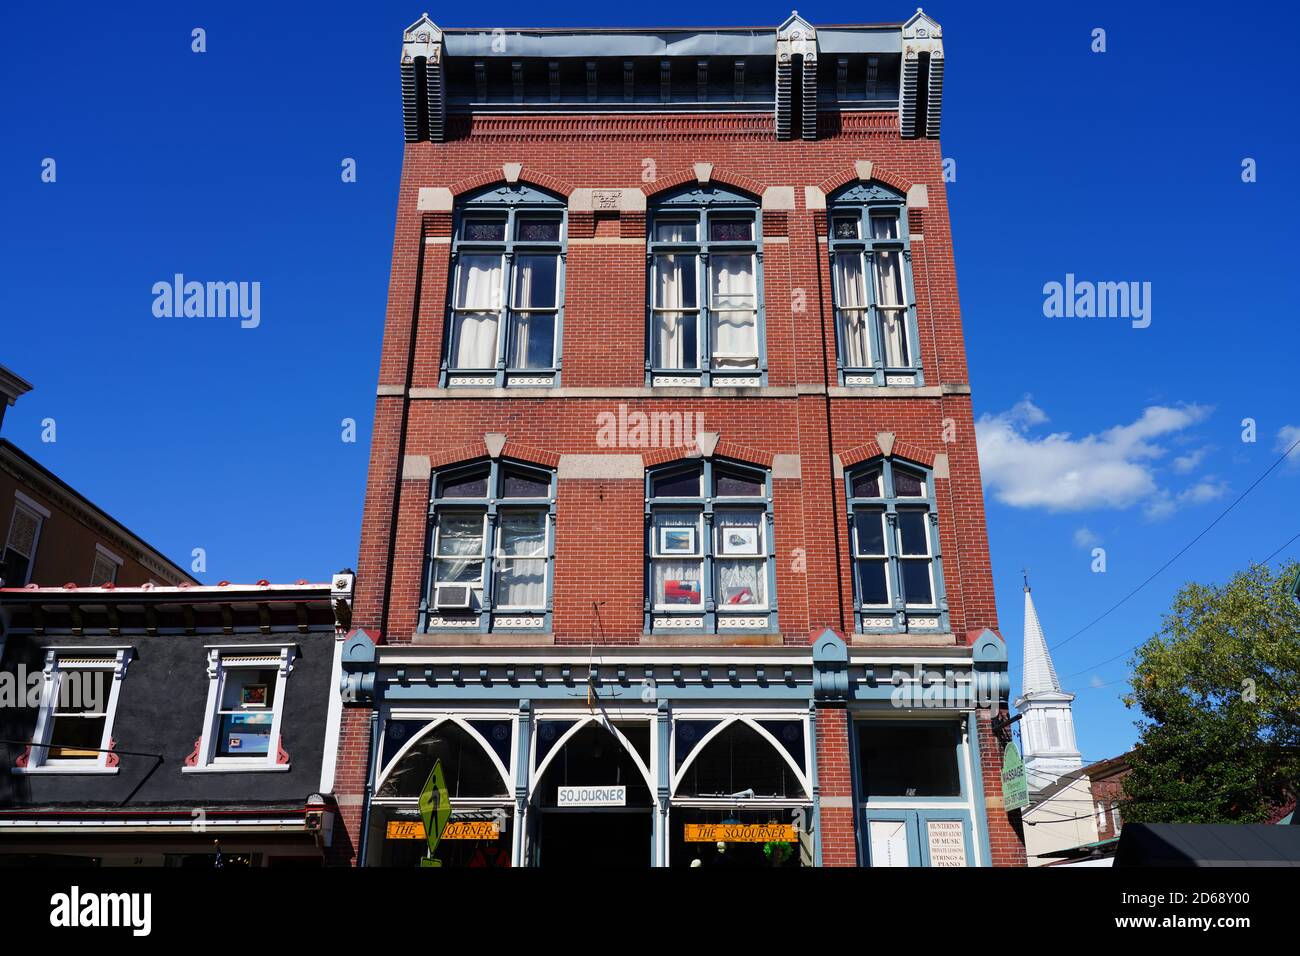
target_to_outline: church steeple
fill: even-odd
[[[1024,585],[1024,625],[1022,691],[1014,706],[1022,714],[1021,729],[1023,753],[1030,790],[1040,790],[1056,781],[1061,776],[1082,766],[1081,757],[1077,749],[1072,712],[1073,695],[1062,691],[1032,596],[1026,570]]]

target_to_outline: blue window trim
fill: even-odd
[[[874,386],[919,386],[925,384],[920,358],[920,347],[906,196],[877,182],[854,184],[839,191],[828,202],[828,249],[831,277],[831,293],[835,311],[836,360],[838,379],[841,385]],[[871,326],[873,364],[869,366],[851,366],[846,363],[847,350],[844,333],[844,320],[836,297],[835,266],[839,256],[862,256]],[[876,252],[900,252],[906,310],[906,327],[909,365],[898,367],[885,365],[884,337],[876,295],[873,258]],[[877,240],[872,238],[870,218],[872,211],[888,210],[898,215],[899,239]],[[859,239],[836,239],[835,220],[847,216],[859,216]]]
[[[943,572],[942,551],[935,494],[933,470],[917,463],[890,457],[877,457],[845,470],[844,485],[848,506],[846,514],[853,583],[855,630],[859,633],[949,633],[951,629]],[[904,510],[925,510],[928,516],[933,604],[922,606],[905,605],[899,566],[900,559],[897,530],[897,513],[900,507]],[[856,531],[854,517],[859,510],[883,510],[887,526],[885,536],[887,572],[892,605],[863,605],[857,568]],[[926,496],[899,498],[895,495],[893,471],[896,465],[923,477]],[[875,470],[880,470],[882,497],[854,497],[853,486],[856,477]],[[864,620],[886,618],[892,622],[887,626],[864,626]],[[925,622],[937,620],[937,626],[917,627],[915,618]]]
[[[931,865],[926,828],[929,821],[958,821],[962,823],[967,866],[975,866],[975,841],[979,841],[981,865],[989,866],[991,861],[987,832],[978,741],[974,714],[961,714],[950,717],[914,720],[891,720],[872,717],[865,711],[856,711],[850,722],[850,763],[859,822],[858,845],[860,865],[870,866],[870,824],[873,820],[902,822],[907,826],[909,866],[926,867]],[[957,731],[954,751],[960,786],[960,795],[951,797],[878,797],[875,804],[867,795],[860,764],[858,735],[861,724],[868,722],[880,727],[951,726]],[[976,778],[969,779],[962,751],[967,752]],[[878,806],[885,803],[911,803],[912,807]]]
[[[492,458],[459,463],[434,471],[431,477],[418,630],[422,633],[434,633],[474,631],[483,633],[505,631],[545,634],[552,633],[555,553],[556,470],[525,462]],[[546,550],[547,576],[544,608],[496,610],[494,566],[499,515],[512,510],[544,510],[547,516],[547,545]],[[486,516],[481,601],[479,607],[444,615],[434,605],[434,535],[439,512],[477,512]],[[487,468],[489,496],[480,498],[437,498],[440,480],[482,473]],[[546,497],[506,498],[502,496],[504,475],[507,470],[525,473],[548,482],[549,492]],[[457,624],[430,626],[431,618],[450,617]],[[523,618],[541,622],[530,627],[522,627],[509,622]]]
[[[501,387],[515,385],[536,387],[559,386],[561,377],[567,250],[567,204],[563,199],[526,184],[496,184],[456,202],[447,289],[443,352],[440,371],[440,384],[444,387]],[[458,263],[462,253],[495,253],[504,256],[502,303],[499,310],[496,360],[493,368],[475,369],[451,368],[451,357],[454,297]],[[558,269],[552,366],[543,368],[508,368],[511,303],[515,255],[528,252],[550,253],[558,255]],[[559,215],[560,237],[558,242],[529,241],[516,238],[516,224],[519,216],[532,213]],[[505,223],[505,240],[496,243],[464,239],[464,223],[467,213],[502,217]],[[550,379],[549,383],[537,381],[544,378]]]
[[[648,217],[647,230],[645,349],[646,384],[653,386],[657,377],[694,380],[702,387],[737,385],[767,385],[767,363],[761,203],[753,197],[713,185],[689,185],[654,200]],[[755,262],[757,368],[739,369],[713,368],[708,289],[708,261],[711,253],[751,252]],[[658,368],[654,364],[654,256],[663,253],[694,254],[698,259],[696,271],[698,312],[697,345],[697,369]],[[752,213],[754,225],[753,240],[744,242],[710,241],[708,228],[710,218],[733,218],[738,213]],[[662,218],[677,221],[693,217],[698,223],[697,242],[659,242],[654,239],[656,220]]]
[[[647,470],[645,477],[644,633],[710,634],[717,633],[776,633],[779,627],[775,567],[774,517],[772,501],[772,479],[770,469],[727,459],[702,458],[668,464]],[[763,512],[767,606],[761,609],[719,607],[716,594],[715,515],[731,509]],[[655,512],[690,512],[702,515],[702,557],[701,604],[681,609],[657,608],[653,601],[652,556],[654,552]],[[762,482],[763,494],[759,496],[721,497],[714,494],[715,471],[719,469],[744,474]],[[692,472],[700,474],[702,495],[686,497],[654,497],[653,484],[656,479]],[[719,621],[729,617],[763,617],[767,623],[761,628],[719,627]],[[699,627],[654,627],[656,618],[690,618],[702,618]]]

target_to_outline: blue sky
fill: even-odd
[[[177,561],[204,547],[208,580],[318,579],[355,562],[402,146],[397,62],[401,29],[425,9],[419,3],[214,4],[11,4],[0,37],[0,71],[8,97],[0,174],[4,229],[0,237],[0,361],[38,386],[7,414],[3,433]],[[1023,567],[1028,566],[1049,644],[1058,645],[1135,587],[1206,526],[1276,458],[1280,433],[1300,425],[1295,377],[1297,192],[1296,80],[1286,57],[1252,50],[1245,17],[1225,16],[1221,4],[1157,5],[938,4],[926,10],[944,25],[947,62],[942,147],[957,171],[949,191],[1002,628],[1010,640],[1018,686]],[[1281,466],[1182,558],[1115,613],[1054,651],[1058,672],[1074,692],[1080,746],[1089,761],[1121,752],[1134,740],[1133,717],[1119,702],[1126,659],[1103,663],[1155,632],[1175,590],[1184,580],[1221,581],[1299,532],[1300,459]],[[708,10],[667,0],[612,24],[605,4],[493,4],[490,19],[431,9],[441,26],[778,24],[790,8],[766,3]],[[175,274],[261,281],[263,322],[154,319],[151,286]],[[1126,318],[1047,318],[1043,284],[1076,280],[1150,283],[1150,326],[1138,329]],[[815,22],[906,19],[913,5],[827,2],[800,12]],[[1274,39],[1296,30],[1294,6],[1250,12]],[[207,30],[207,53],[190,52],[192,28]],[[340,181],[343,158],[357,160],[357,182]],[[57,421],[57,442],[40,443],[44,418]],[[56,183],[40,181],[44,158],[56,160]],[[1106,573],[1093,573],[1093,547],[1106,549]],[[1243,418],[1256,420],[1257,442],[1242,442]],[[1092,53],[1093,29],[1106,30],[1106,53]],[[1257,182],[1242,182],[1244,159],[1256,161]],[[340,439],[345,418],[357,422],[355,443]],[[1300,542],[1274,560],[1300,555]]]

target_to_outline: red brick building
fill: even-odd
[[[903,24],[815,27],[794,15],[779,27],[663,30],[442,30],[424,17],[405,31],[401,67],[406,139],[355,601],[356,634],[344,654],[345,711],[337,797],[347,833],[339,857],[372,865],[413,863],[426,849],[415,801],[437,763],[456,814],[435,853],[446,863],[724,865],[1024,865],[1018,814],[1001,810],[1001,745],[990,725],[1006,705],[1006,654],[997,626],[939,140],[944,49],[940,27],[920,12]]]

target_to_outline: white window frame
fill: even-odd
[[[121,682],[134,655],[133,647],[46,647],[39,711],[26,766],[12,768],[14,774],[117,774],[119,770],[115,760],[109,764],[114,742],[112,735],[120,694]],[[63,677],[72,673],[89,673],[98,671],[111,672],[108,698],[104,705],[104,727],[97,756],[93,759],[71,758],[49,758],[49,744],[55,722],[55,712]]]
[[[457,585],[462,584],[478,592],[480,604],[485,586],[485,570],[487,555],[487,511],[471,508],[460,510],[454,507],[440,508],[434,520],[432,595],[439,584]],[[448,518],[461,517],[476,517],[480,518],[479,550],[474,554],[444,556],[440,555],[440,543],[442,535],[442,521],[444,517]],[[471,563],[476,562],[480,564],[480,572],[476,583],[472,581],[442,581],[439,576],[439,565],[444,562],[451,562],[459,559]]]
[[[4,551],[8,550],[19,510],[27,511],[35,520],[37,525],[31,548],[31,553],[27,555],[28,563],[25,578],[22,582],[5,582],[6,587],[22,587],[29,583],[33,572],[45,522],[52,516],[50,511],[20,491],[15,491],[15,502],[3,547],[0,551],[0,559],[3,559]]]
[[[752,505],[726,506],[727,498],[719,496],[716,500],[724,503],[715,508],[713,526],[713,555],[714,575],[720,580],[719,563],[730,561],[756,565],[759,570],[756,578],[761,582],[764,598],[763,602],[740,605],[727,605],[722,603],[720,586],[715,588],[715,604],[728,610],[759,611],[770,611],[768,572],[768,549],[766,513],[763,507]],[[756,517],[758,549],[754,555],[728,555],[723,553],[721,537],[725,527],[734,527],[725,523],[728,514]]]
[[[95,548],[95,559],[92,563],[90,586],[101,586],[106,582],[93,580],[95,567],[98,563],[98,558],[102,558],[113,566],[113,575],[108,582],[116,585],[119,572],[125,560],[96,541]]]
[[[512,508],[504,505],[499,511],[496,523],[493,559],[493,593],[495,610],[510,612],[528,611],[533,612],[544,611],[550,584],[550,564],[551,524],[548,510],[542,506]],[[536,605],[508,605],[495,603],[502,567],[511,566],[518,561],[541,561],[544,566],[542,601]],[[524,514],[540,517],[544,536],[540,555],[521,556],[517,555],[511,556],[505,555],[502,548],[502,540],[504,532],[502,517],[508,514]]]
[[[293,644],[247,644],[207,646],[207,671],[209,682],[202,733],[197,745],[195,765],[182,767],[182,772],[286,772],[292,768],[289,762],[279,762],[287,680],[297,654],[297,646]],[[275,669],[277,674],[273,705],[273,717],[267,754],[249,757],[217,756],[217,743],[220,730],[220,712],[227,674],[242,670],[264,670]]]
[[[651,562],[679,559],[684,563],[688,561],[698,563],[700,571],[700,600],[693,604],[663,604],[652,601],[652,606],[655,611],[703,611],[705,607],[704,594],[705,555],[704,522],[703,510],[689,507],[676,507],[670,505],[654,509],[652,524],[653,533],[652,537]],[[695,529],[695,549],[693,554],[684,554],[662,553],[660,549],[660,531],[662,527],[682,528],[691,527]],[[658,520],[661,515],[680,514],[693,516],[695,520],[693,525],[660,525]],[[652,563],[650,585],[653,589],[653,565]]]

